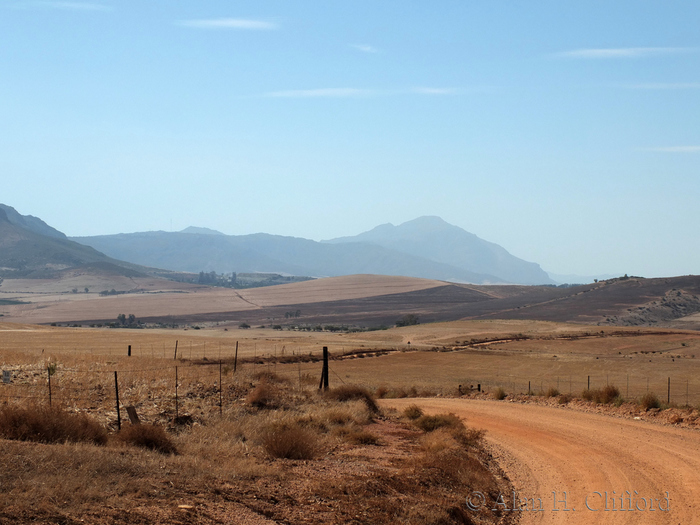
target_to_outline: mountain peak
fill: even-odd
[[[335,243],[364,242],[416,256],[423,257],[437,263],[446,264],[476,273],[493,277],[493,282],[504,282],[524,284],[548,284],[552,282],[548,275],[536,264],[521,260],[509,253],[502,247],[486,241],[459,227],[448,223],[438,216],[422,216],[396,226],[385,224],[355,236],[335,239],[326,242]]]
[[[225,234],[221,232],[209,228],[201,227],[190,226],[182,230],[180,233],[198,234],[209,235],[215,235],[224,236]]]
[[[36,233],[57,239],[66,239],[65,234],[53,228],[40,219],[30,215],[22,215],[13,208],[4,204],[0,204],[0,210],[2,210],[4,220],[14,225]]]

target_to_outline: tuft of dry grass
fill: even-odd
[[[424,415],[416,419],[414,423],[418,428],[426,432],[431,432],[441,428],[447,428],[456,429],[463,428],[464,426],[460,418],[451,412],[446,414]]]
[[[254,373],[252,377],[262,382],[273,383],[288,383],[289,379],[272,371],[264,370],[259,372]]]
[[[107,443],[107,432],[101,425],[85,414],[73,414],[61,409],[34,405],[25,407],[14,405],[5,405],[0,410],[0,435],[6,439],[47,443],[84,442],[103,445]]]
[[[598,404],[609,404],[611,403],[620,397],[619,389],[613,385],[607,385],[601,389],[583,390],[581,397],[585,400],[592,401]]]
[[[494,389],[493,395],[494,399],[498,400],[502,400],[506,398],[507,395],[505,391],[502,387],[498,387],[495,391]]]
[[[560,391],[556,388],[555,387],[551,387],[546,391],[545,396],[549,398],[554,397],[556,397],[560,395]]]
[[[279,407],[281,403],[277,389],[268,383],[266,382],[261,382],[249,393],[245,400],[246,403],[257,408],[267,409]]]
[[[349,443],[356,445],[377,445],[379,442],[379,438],[375,435],[355,425],[344,426],[336,427],[332,433]]]
[[[264,449],[271,457],[282,459],[305,460],[312,459],[321,453],[321,444],[317,436],[311,431],[295,424],[275,423],[268,426],[262,433],[262,445]]]
[[[116,439],[120,442],[156,451],[165,454],[178,454],[177,448],[165,431],[162,426],[148,424],[127,425],[117,434]]]
[[[647,392],[647,393],[643,395],[640,399],[639,403],[642,408],[646,411],[652,409],[656,409],[661,407],[661,402],[655,394],[651,392]]]
[[[379,412],[379,408],[373,395],[367,388],[355,385],[344,385],[325,392],[324,396],[328,399],[335,400],[341,402],[345,402],[353,400],[362,400],[370,411],[375,414]]]
[[[403,415],[410,420],[415,420],[423,416],[423,411],[418,405],[412,404],[405,408],[403,412]]]
[[[563,394],[559,396],[558,401],[558,403],[562,405],[567,404],[574,399],[572,395],[567,393],[568,394]]]

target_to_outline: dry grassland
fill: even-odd
[[[423,279],[367,275],[354,275],[268,287],[239,290],[208,287],[155,279],[119,277],[115,283],[96,276],[78,276],[59,281],[27,280],[5,280],[0,285],[1,299],[13,299],[28,303],[19,305],[0,305],[0,313],[6,321],[43,323],[114,319],[119,313],[133,314],[139,317],[162,317],[241,311],[273,306],[307,304],[322,301],[346,300],[417,291],[443,285],[441,282]],[[115,296],[99,296],[100,291],[113,288],[131,293]],[[90,293],[84,293],[84,287],[89,287]],[[74,287],[79,293],[70,293]]]
[[[0,368],[13,371],[13,384],[0,386],[0,403],[46,406],[49,401],[48,375],[51,370],[51,406],[88,415],[116,434],[115,375],[117,371],[121,406],[134,406],[144,422],[167,426],[179,455],[169,456],[128,446],[114,437],[105,448],[87,444],[41,445],[4,441],[0,460],[7,466],[1,474],[0,523],[37,521],[47,523],[222,523],[236,515],[241,523],[304,523],[460,523],[464,492],[469,486],[494,487],[501,483],[497,469],[484,470],[464,444],[478,434],[447,431],[423,435],[436,422],[420,420],[420,414],[408,414],[426,428],[378,417],[362,399],[343,401],[317,397],[321,363],[316,360],[323,345],[331,350],[330,385],[358,384],[383,397],[457,396],[478,384],[491,393],[500,388],[513,400],[516,392],[551,390],[580,394],[591,375],[591,389],[615,383],[624,398],[642,397],[648,387],[665,401],[668,376],[672,378],[672,403],[700,404],[700,334],[695,332],[615,329],[543,322],[497,321],[462,321],[352,334],[308,333],[255,329],[148,330],[72,328],[0,323]],[[486,523],[500,516],[468,516],[475,523]],[[240,361],[234,374],[232,357],[238,340]],[[178,360],[173,358],[177,340]],[[274,456],[308,459],[278,459]]]

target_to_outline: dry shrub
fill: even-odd
[[[485,432],[485,431],[481,429],[464,428],[459,430],[454,433],[455,438],[465,447],[477,447],[481,446]]]
[[[422,457],[417,459],[415,465],[422,482],[427,483],[433,486],[478,488],[482,492],[487,493],[495,490],[497,485],[493,475],[474,457],[464,449],[456,448],[447,448],[439,451],[427,453]]]
[[[252,377],[262,382],[273,383],[287,383],[289,382],[288,378],[279,375],[272,371],[266,370],[265,370],[254,373]]]
[[[457,447],[458,443],[452,432],[445,428],[441,428],[431,432],[430,432],[421,437],[420,441],[421,445],[425,452],[434,454],[446,450]]]
[[[266,452],[273,458],[303,460],[313,459],[322,451],[318,437],[311,431],[294,424],[276,423],[268,426],[262,433],[262,445]]]
[[[440,428],[447,428],[456,429],[465,428],[459,417],[452,413],[448,413],[446,414],[424,415],[416,419],[414,423],[418,428],[426,432],[431,432]]]
[[[505,399],[507,395],[505,391],[502,387],[498,387],[493,393],[493,397],[497,400],[501,400]]]
[[[646,392],[640,400],[640,406],[646,411],[652,409],[656,409],[661,407],[661,402],[655,394],[651,392]]]
[[[547,398],[556,397],[560,395],[560,391],[556,388],[554,387],[550,387],[545,394]]]
[[[381,386],[376,389],[375,394],[376,398],[382,399],[385,398],[389,391],[389,389],[385,386]]]
[[[6,405],[0,409],[0,436],[8,439],[48,443],[86,442],[103,445],[107,442],[107,432],[101,425],[85,414],[75,414],[69,413],[62,409],[54,409],[44,406],[35,406],[23,407],[11,405]]]
[[[352,444],[359,445],[374,445],[378,444],[379,440],[377,436],[355,425],[347,425],[349,426],[336,427],[333,432],[335,435]]]
[[[324,396],[328,399],[344,402],[358,399],[363,401],[369,410],[373,413],[378,413],[379,409],[374,397],[370,391],[366,388],[355,385],[344,385],[325,392]]]
[[[277,389],[266,382],[262,382],[257,385],[248,395],[245,400],[246,403],[254,407],[266,409],[276,408],[280,406],[280,401]]]
[[[402,414],[407,418],[411,420],[415,420],[423,416],[423,411],[418,405],[412,404],[405,408]]]
[[[152,450],[165,454],[177,454],[177,448],[165,431],[162,426],[148,424],[127,425],[116,435],[117,439],[123,443]]]
[[[355,411],[349,406],[332,406],[323,408],[313,405],[307,408],[305,413],[296,417],[296,423],[303,427],[317,430],[321,432],[326,432],[333,427],[345,425],[351,423],[363,423],[367,420],[364,404],[357,404],[359,410]]]
[[[598,404],[608,404],[620,397],[619,389],[613,385],[607,385],[601,389],[584,390],[581,397],[585,400],[594,402]]]
[[[620,397],[620,392],[618,388],[613,385],[607,385],[601,389],[601,403],[608,404]]]
[[[567,404],[571,401],[572,401],[573,398],[571,394],[563,394],[558,398],[558,403],[562,405]]]
[[[424,415],[415,420],[414,423],[418,428],[428,433],[440,432],[435,438],[435,443],[444,442],[444,435],[447,434],[462,447],[479,447],[482,442],[484,434],[483,430],[467,428],[459,417],[449,412],[448,414]],[[435,447],[439,448],[443,445],[434,445]],[[434,443],[428,439],[427,443]]]

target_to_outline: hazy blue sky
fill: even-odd
[[[436,215],[551,271],[559,273],[626,273],[653,277],[700,272],[700,1],[607,0],[603,1],[354,1],[108,0],[91,2],[0,0],[0,201],[74,236],[205,226],[230,234],[263,232],[319,239],[356,234],[385,222],[400,223],[422,215]]]

